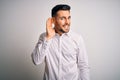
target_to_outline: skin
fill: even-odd
[[[70,29],[70,25],[71,21],[70,11],[66,10],[59,10],[56,15],[55,17],[49,18],[48,19],[46,22],[46,31],[47,35],[46,36],[47,40],[48,40],[55,36],[55,33],[58,33],[60,36],[64,33],[68,33]],[[53,29],[52,24],[54,24],[54,28]]]

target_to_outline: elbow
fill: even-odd
[[[89,64],[85,62],[82,62],[78,64],[79,69],[81,70],[85,70],[85,69],[89,70],[90,68]]]
[[[32,52],[31,57],[32,61],[34,65],[39,65],[40,64],[39,61],[36,60]]]

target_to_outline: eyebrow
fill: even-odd
[[[58,18],[67,18],[64,16],[60,17]],[[68,16],[68,18],[71,18],[71,16]]]

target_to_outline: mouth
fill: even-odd
[[[63,25],[64,29],[67,29],[65,30],[69,29],[69,25],[64,25],[64,27]]]

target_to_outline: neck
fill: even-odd
[[[59,31],[55,30],[55,32],[59,34],[61,36],[63,33]]]
[[[57,32],[60,36],[64,33],[63,32],[55,28],[54,27],[56,34]]]

